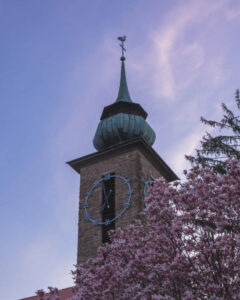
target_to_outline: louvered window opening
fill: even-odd
[[[115,218],[115,179],[116,178],[112,177],[108,180],[104,181],[106,192],[107,196],[109,193],[111,189],[111,192],[109,197],[108,200],[109,208],[106,204],[102,213],[102,222],[103,222],[107,220],[111,220]],[[110,240],[107,232],[110,230],[115,230],[115,221],[113,221],[108,225],[102,225],[102,243],[106,243],[106,242],[110,243]],[[103,189],[102,192],[102,204],[104,203],[105,199]],[[111,175],[114,175],[114,173],[111,173]]]

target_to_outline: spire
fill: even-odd
[[[150,146],[152,146],[155,140],[156,136],[154,131],[146,121],[147,114],[140,104],[133,102],[129,94],[126,78],[124,61],[125,63],[124,51],[126,51],[123,44],[126,38],[125,36],[117,38],[121,41],[122,54],[121,59],[121,76],[118,96],[115,102],[105,107],[101,116],[93,141],[94,147],[99,151],[105,150],[114,146],[119,145],[129,140],[132,140],[138,138],[142,139]]]
[[[120,85],[117,100],[116,98],[116,102],[123,101],[128,102],[132,102],[128,89],[126,77],[125,67],[124,60],[125,62],[124,52],[127,49],[125,49],[123,44],[126,39],[126,36],[122,36],[124,37],[118,37],[118,41],[119,39],[121,42],[120,46],[122,49],[122,55],[120,59],[122,61],[121,66],[121,72]]]

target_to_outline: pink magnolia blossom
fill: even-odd
[[[156,180],[154,186],[149,189],[146,201],[147,207],[134,222],[122,230],[118,228],[115,233],[110,232],[111,244],[105,244],[98,249],[97,256],[82,264],[78,265],[73,273],[76,282],[75,293],[71,300],[114,299],[153,299],[157,300],[172,299],[210,299],[214,300],[227,299],[240,299],[240,162],[228,160],[227,165],[227,174],[220,176],[213,171],[196,167],[186,173],[186,182],[167,183],[162,179]]]
[[[39,299],[40,300],[60,300],[59,293],[59,292],[57,288],[49,287],[48,288],[48,293],[45,293],[42,289],[37,291],[36,293]]]

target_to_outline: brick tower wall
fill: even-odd
[[[101,179],[101,177],[107,174],[112,173],[118,174],[130,180],[131,187],[133,191],[130,208],[127,209],[121,217],[115,221],[115,228],[124,227],[135,219],[137,215],[144,207],[144,197],[143,195],[144,183],[149,177],[153,178],[157,178],[161,176],[160,172],[146,156],[142,152],[140,149],[130,147],[130,148],[120,153],[116,151],[103,156],[82,166],[80,170],[81,177],[80,182],[79,220],[78,227],[78,252],[77,259],[78,263],[86,261],[87,259],[96,255],[98,247],[102,244],[102,225],[93,226],[92,222],[85,220],[85,212],[81,205],[85,202],[86,194],[90,189],[95,181]],[[124,203],[128,201],[127,188],[120,179],[115,179],[115,214],[119,213],[124,208]],[[99,209],[102,202],[102,189],[100,184],[93,192],[88,201],[89,206],[88,211],[94,219],[100,219]]]

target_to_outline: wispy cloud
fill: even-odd
[[[223,50],[216,48],[213,52],[213,46],[211,40],[215,30],[217,30],[217,26],[221,26],[222,17],[227,14],[228,1],[208,2],[210,1],[186,1],[168,13],[160,24],[159,29],[152,32],[152,40],[153,44],[152,53],[153,79],[154,84],[153,89],[154,96],[173,101],[179,99],[177,96],[181,90],[185,89],[191,85],[196,80],[205,78],[209,86],[213,83],[217,85],[224,79],[223,64]],[[212,28],[213,21],[215,25],[213,30]],[[201,25],[201,31],[198,30]]]

